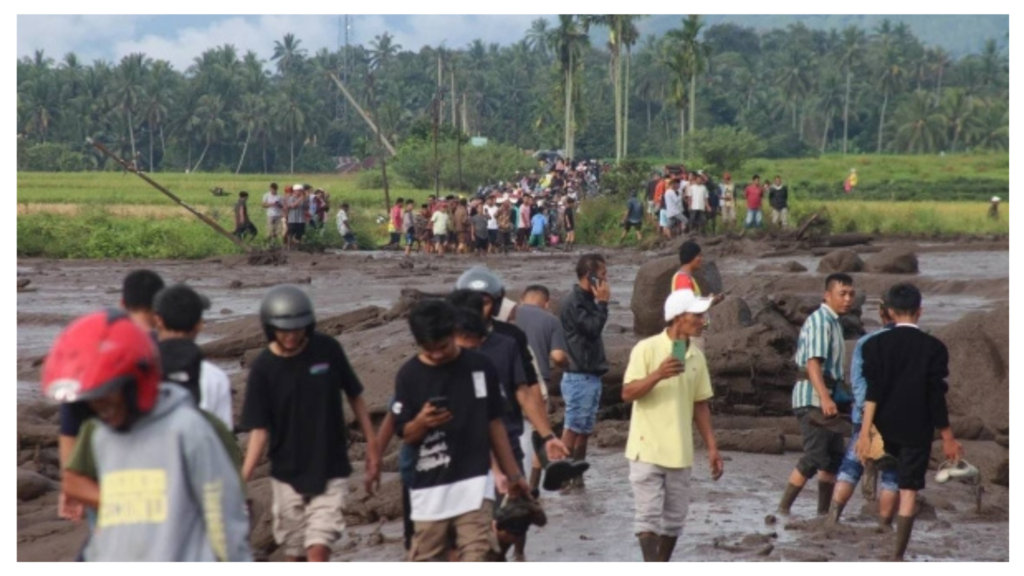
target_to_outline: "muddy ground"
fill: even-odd
[[[55,412],[39,402],[38,383],[40,359],[62,326],[78,314],[117,303],[121,278],[132,268],[151,267],[171,282],[187,282],[210,297],[213,303],[201,341],[210,357],[232,374],[237,411],[242,401],[246,364],[261,344],[256,315],[263,292],[275,283],[290,282],[302,285],[313,297],[322,329],[339,337],[364,382],[371,411],[381,416],[398,365],[415,351],[402,314],[417,296],[449,291],[460,273],[482,259],[417,256],[409,260],[392,253],[292,254],[287,265],[254,267],[238,256],[197,261],[65,261],[20,259],[18,299],[18,560],[71,560],[84,537],[83,527],[56,519]],[[695,466],[692,504],[677,560],[871,560],[883,557],[891,537],[875,533],[868,506],[858,493],[848,507],[846,525],[828,532],[819,528],[812,512],[816,498],[814,482],[794,507],[794,517],[766,524],[797,455],[798,430],[779,404],[786,375],[757,374],[743,380],[725,368],[715,377],[717,397],[715,424],[727,457],[725,478],[712,484],[704,459]],[[640,560],[631,534],[632,504],[626,462],[620,453],[629,411],[616,401],[615,372],[620,375],[634,341],[633,284],[642,265],[674,253],[670,247],[652,252],[604,248],[613,293],[605,339],[614,366],[606,388],[587,489],[584,493],[543,495],[550,525],[533,532],[527,555],[533,561]],[[926,311],[921,327],[956,339],[979,318],[992,329],[979,336],[992,352],[966,366],[952,366],[951,388],[964,370],[981,368],[987,383],[983,392],[999,407],[1008,387],[1008,338],[1005,314],[1009,292],[1009,245],[1005,240],[912,243],[920,267],[917,275],[854,273],[858,289],[868,295],[858,322],[869,330],[877,327],[877,306],[872,303],[894,281],[911,278],[924,291]],[[708,360],[734,365],[737,342],[767,342],[781,350],[775,358],[750,359],[754,375],[756,362],[784,362],[788,338],[799,310],[791,301],[819,298],[824,275],[815,271],[825,250],[782,242],[733,238],[705,243],[706,260],[714,263],[741,322],[715,318],[708,344],[720,343]],[[967,398],[952,410],[971,459],[985,473],[985,492],[979,512],[970,486],[929,484],[908,556],[918,560],[1008,560],[1008,419],[988,407],[972,413]],[[347,536],[335,547],[337,561],[402,559],[396,475],[386,475],[383,494],[369,500],[362,491],[358,464],[352,480]],[[517,254],[486,259],[514,291],[534,282],[547,285],[558,297],[572,288],[574,266],[578,253]],[[269,536],[268,493],[264,465],[249,489],[257,504],[252,542],[260,557],[280,558]],[[850,248],[866,260],[888,245],[908,246],[905,240],[876,239]],[[352,448],[353,460],[362,459],[362,443]],[[755,319],[745,318],[741,309],[749,305]],[[393,455],[385,469],[394,472]]]

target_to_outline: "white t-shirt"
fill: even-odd
[[[697,211],[703,211],[707,210],[708,196],[708,191],[706,187],[699,184],[689,186],[691,200],[690,209]]]
[[[200,408],[212,414],[222,421],[229,430],[233,430],[232,401],[230,379],[224,371],[205,359],[201,364],[200,373]]]
[[[283,217],[283,197],[279,194],[273,194],[268,191],[263,197],[263,204],[271,204],[271,206],[266,208],[268,217]]]
[[[336,222],[338,231],[341,236],[345,236],[346,234],[350,233],[350,229],[348,224],[348,220],[347,211],[339,209],[336,216]]]
[[[447,226],[449,218],[448,213],[443,210],[437,210],[431,217],[432,228],[434,235],[443,235],[447,234]]]
[[[666,215],[669,219],[680,214],[683,212],[682,199],[680,193],[674,190],[669,190],[665,192]]]
[[[498,230],[498,223],[496,217],[499,209],[497,205],[491,206],[486,206],[485,204],[485,209],[488,216],[488,230]]]

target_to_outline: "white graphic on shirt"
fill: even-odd
[[[487,397],[486,380],[485,373],[481,371],[477,371],[472,373],[475,391],[475,396],[479,399]]]
[[[441,466],[448,467],[452,459],[448,453],[448,447],[445,441],[445,432],[436,429],[425,437],[419,451],[419,457],[416,468],[417,472],[426,472]]]

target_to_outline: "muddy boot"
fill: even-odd
[[[678,537],[664,536],[660,536],[659,540],[657,558],[657,562],[669,562],[671,558],[678,539]]]
[[[659,537],[653,533],[649,532],[644,532],[637,535],[638,540],[640,545],[644,562],[658,562]]]
[[[874,460],[867,460],[864,465],[864,472],[862,476],[861,485],[862,497],[867,501],[874,502],[877,498],[878,471]]]
[[[539,489],[541,478],[542,472],[542,468],[532,468],[530,474],[529,484],[532,491],[537,491],[539,494]]]
[[[797,486],[791,483],[787,483],[786,489],[783,495],[777,510],[778,513],[784,515],[788,515],[792,505],[802,489],[802,486]]]
[[[895,561],[903,561],[913,528],[914,520],[913,516],[907,517],[899,515],[896,518],[896,537],[894,554],[892,559]]]
[[[888,533],[892,531],[893,516],[885,517],[879,515],[878,522],[876,531],[879,533]]]
[[[830,507],[826,524],[834,526],[838,524],[842,513],[845,507],[845,503],[841,503],[833,500]]]
[[[835,487],[835,482],[826,482],[818,481],[818,507],[817,511],[818,515],[825,515],[829,513],[832,502],[832,499]]]

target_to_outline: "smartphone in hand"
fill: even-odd
[[[687,348],[687,340],[673,340],[673,346],[672,353],[675,358],[681,362],[685,364],[685,359]]]
[[[444,410],[448,410],[449,408],[448,400],[447,396],[436,396],[429,399],[428,401],[437,411]]]

